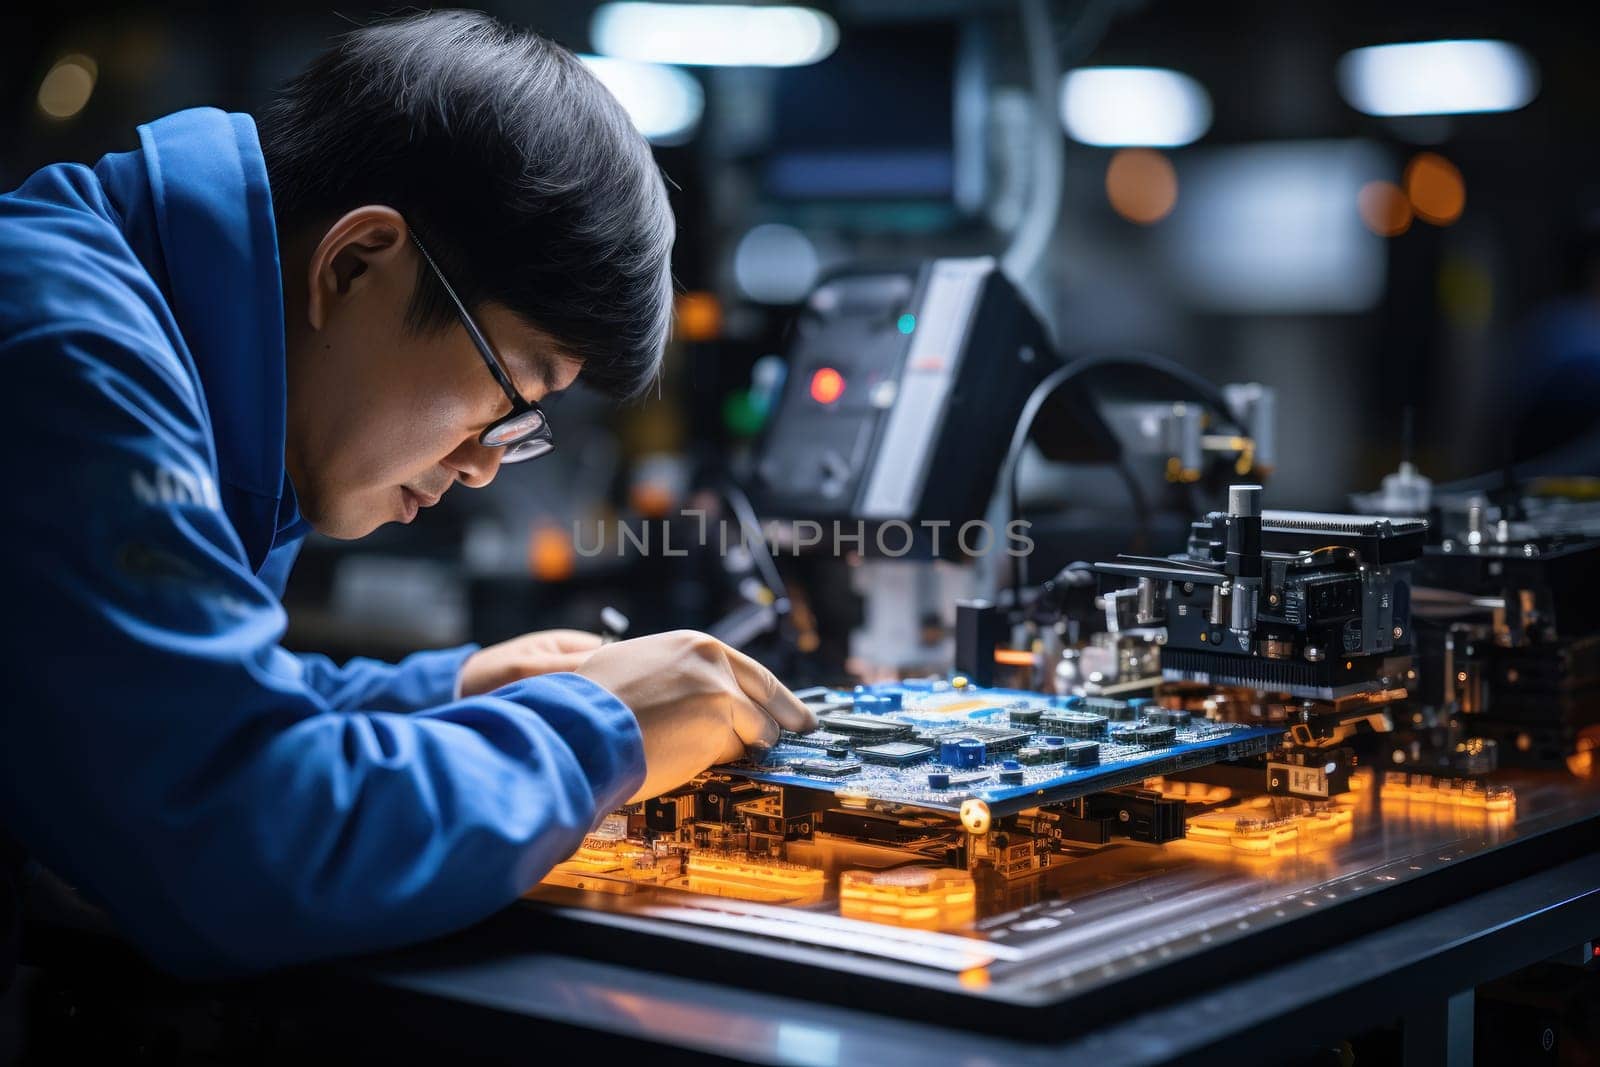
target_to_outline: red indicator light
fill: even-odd
[[[810,395],[817,402],[824,405],[833,403],[838,400],[844,391],[845,385],[844,379],[838,371],[829,367],[823,367],[814,372],[810,384]]]

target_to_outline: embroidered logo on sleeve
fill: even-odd
[[[130,472],[131,486],[135,499],[149,507],[160,504],[197,505],[220,510],[221,504],[217,487],[208,474],[197,473],[163,465],[148,473],[137,470]]]

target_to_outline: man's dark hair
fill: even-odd
[[[381,22],[349,32],[287,85],[263,116],[260,131],[280,234],[368,203],[397,209],[416,230],[466,304],[501,303],[553,337],[565,353],[584,361],[581,379],[617,397],[636,397],[656,379],[671,320],[670,253],[676,230],[660,172],[646,143],[616,100],[571,52],[533,33],[513,30],[484,14],[450,10]],[[418,331],[441,329],[453,322],[452,305],[430,272],[421,266],[408,321]]]

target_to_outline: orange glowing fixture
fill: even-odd
[[[845,387],[845,379],[835,368],[823,367],[815,371],[810,381],[810,395],[817,403],[827,405],[836,402],[843,394]]]
[[[913,867],[883,871],[849,870],[841,873],[839,885],[840,916],[897,926],[931,930],[952,930],[971,925],[976,915],[976,891],[972,876],[967,871]]]

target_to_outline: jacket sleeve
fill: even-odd
[[[395,664],[363,657],[355,657],[338,666],[327,656],[314,653],[296,653],[304,683],[319,694],[333,708],[413,712],[451,701],[457,696],[460,667],[480,646],[471,644],[455,648],[415,653]]]
[[[0,344],[0,371],[15,385],[0,392],[0,436],[17,482],[0,543],[10,609],[24,614],[5,657],[8,695],[0,705],[0,817],[26,850],[105,907],[119,928],[159,964],[178,974],[215,976],[398,945],[459,928],[505,906],[578,845],[599,817],[625,800],[644,778],[641,739],[631,712],[604,689],[575,674],[548,675],[409,715],[335,707],[305,679],[303,664],[278,645],[286,621],[278,601],[249,571],[239,542],[217,501],[210,447],[194,385],[165,338],[138,331],[55,325]]]

